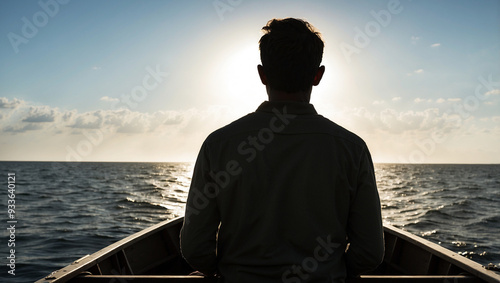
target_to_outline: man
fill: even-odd
[[[380,203],[370,153],[362,139],[318,114],[309,102],[312,88],[320,83],[326,67],[320,66],[324,45],[319,34],[309,23],[298,19],[271,20],[263,29],[265,33],[260,40],[260,48],[262,65],[258,65],[258,72],[270,99],[261,104],[257,110],[212,133],[203,144],[196,162],[186,208],[184,224],[181,234],[181,248],[183,256],[192,267],[208,276],[220,275],[222,282],[342,282],[347,278],[376,268],[383,258],[384,250]]]

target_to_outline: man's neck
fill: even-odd
[[[291,93],[285,91],[281,91],[271,90],[268,89],[268,93],[269,101],[291,101],[296,102],[309,103],[310,99],[311,91],[303,91]]]

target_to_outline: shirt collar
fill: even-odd
[[[286,107],[288,113],[301,115],[302,114],[316,115],[318,114],[313,105],[309,103],[289,101],[264,101],[258,108],[255,112],[268,112],[273,113],[273,109],[282,109]]]

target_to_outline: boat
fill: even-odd
[[[183,216],[175,219],[162,222],[125,238],[100,250],[93,254],[85,256],[37,281],[35,283],[55,283],[68,282],[73,283],[84,282],[130,282],[216,282],[217,278],[209,278],[197,275],[190,275],[194,270],[184,261],[180,253],[179,235],[183,221]],[[500,273],[485,268],[478,263],[429,241],[405,231],[390,225],[384,225],[384,233],[386,249],[383,263],[372,273],[355,278],[352,282],[472,282],[500,282]]]

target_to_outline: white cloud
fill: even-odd
[[[413,72],[405,74],[408,76],[412,76],[414,74],[418,75],[424,73],[424,70],[422,69],[416,69],[418,70],[414,70]]]
[[[427,100],[420,98],[415,98],[414,101],[415,103],[419,103],[424,102]]]
[[[392,101],[399,101],[403,98],[399,97],[394,97],[393,96]]]
[[[103,118],[101,114],[101,111],[94,111],[92,112],[88,112],[79,114],[77,113],[71,113],[67,120],[68,124],[66,125],[71,128],[84,129],[100,129],[103,123]]]
[[[406,137],[408,138],[428,135],[432,131],[449,132],[457,128],[458,124],[456,115],[441,113],[439,109],[431,108],[420,111],[400,111],[393,109],[388,109],[378,112],[372,112],[365,108],[351,109],[348,113],[344,113],[343,116],[348,117],[345,122],[345,125],[356,132],[358,131],[363,135],[367,135],[384,136],[388,134],[392,135],[395,140]]]
[[[7,109],[16,108],[24,104],[25,102],[16,98],[12,99],[14,100],[9,101],[9,99],[5,97],[0,97],[0,109]]]
[[[23,124],[10,126],[6,126],[3,130],[4,132],[9,133],[22,133],[30,131],[37,131],[42,129],[44,128],[40,125],[36,124],[30,124],[32,123],[28,124]]]
[[[429,46],[432,48],[435,48],[440,47],[441,44],[439,43],[435,43]]]
[[[2,118],[0,126],[4,131],[19,133],[29,131],[43,130],[69,134],[81,132],[81,130],[100,129],[110,132],[123,133],[137,133],[161,131],[166,128],[180,125],[184,126],[188,123],[187,119],[194,117],[191,110],[183,111],[159,111],[152,113],[145,113],[133,111],[128,109],[102,110],[90,111],[81,113],[75,110],[69,110],[61,111],[56,108],[52,108],[48,106],[30,106],[26,105],[15,110],[12,107],[6,114],[2,114]],[[33,124],[39,124],[36,128]],[[15,115],[11,114],[15,111]]]
[[[492,90],[491,90],[485,93],[486,96],[495,95],[500,95],[500,89],[494,89]]]
[[[70,158],[75,162],[75,152],[81,153],[77,160],[117,160],[121,161],[150,160],[170,161],[174,160],[190,160],[195,157],[198,150],[203,141],[209,133],[229,123],[242,115],[235,114],[233,109],[226,106],[208,106],[203,109],[190,109],[175,111],[158,111],[151,113],[138,112],[127,109],[112,109],[81,112],[74,110],[62,110],[48,106],[36,106],[25,103],[20,106],[2,109],[0,123],[0,143],[9,145],[10,150],[3,151],[2,158],[6,160],[66,160]],[[97,144],[91,143],[93,148],[89,149],[88,136],[92,136],[96,140],[102,140]],[[6,105],[15,105],[9,101],[1,100]]]
[[[106,96],[104,96],[99,99],[102,101],[111,102],[115,102],[120,100],[118,98],[114,98]]]
[[[444,103],[446,100],[442,98],[440,98],[436,100],[436,103]]]
[[[458,113],[453,113],[435,108],[430,108],[417,111],[412,110],[404,111],[396,109],[386,109],[382,111],[375,111],[375,109],[359,108],[357,109],[343,109],[342,120],[338,119],[341,125],[357,134],[367,142],[375,162],[438,162],[442,163],[451,162],[466,162],[456,158],[456,152],[464,152],[463,156],[467,161],[484,162],[472,152],[480,150],[497,151],[495,143],[498,143],[498,135],[500,131],[500,118],[491,117],[492,122],[496,120],[498,124],[489,125],[478,118],[471,116],[467,118],[463,117]],[[473,137],[482,135],[482,144],[478,144]],[[450,145],[455,146],[452,150]]]
[[[189,109],[178,111],[158,111],[151,113],[138,112],[127,109],[114,109],[79,112],[75,110],[63,110],[47,106],[34,106],[26,103],[16,108],[3,109],[0,125],[0,143],[9,145],[2,155],[3,159],[60,160],[102,160],[133,161],[138,160],[161,161],[184,160],[193,161],[204,139],[209,133],[241,116],[228,106],[212,106],[201,109]],[[417,111],[413,110],[386,109],[378,112],[373,107],[341,110],[334,120],[364,138],[373,150],[374,156],[407,156],[415,148],[415,140],[424,140],[439,134],[456,143],[465,131],[472,136],[480,132],[484,134],[486,128],[491,130],[490,136],[498,136],[500,125],[498,116],[490,117],[490,124],[496,122],[492,127],[488,127],[477,118],[471,117],[464,119],[459,115],[432,108]],[[477,129],[468,125],[479,123]],[[396,102],[402,98],[391,99]],[[422,103],[428,100],[420,98]]]
[[[46,106],[32,106],[29,108],[29,112],[23,120],[22,118],[22,122],[37,123],[43,123],[54,122],[58,113],[57,109],[52,109]]]

